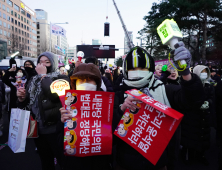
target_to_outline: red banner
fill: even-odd
[[[72,113],[72,119],[68,120],[64,123],[64,151],[65,155],[81,157],[99,155],[108,155],[112,153],[112,123],[113,111],[114,97],[114,93],[109,92],[89,91],[66,90],[64,107]]]
[[[164,151],[182,119],[183,115],[175,110],[159,102],[137,90],[133,89],[134,90],[127,91],[128,94],[142,101],[134,104],[141,108],[134,111],[126,110],[114,134],[120,138],[135,149],[153,164],[156,165],[156,164]]]

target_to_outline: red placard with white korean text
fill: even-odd
[[[182,119],[183,115],[175,110],[164,105],[150,97],[137,90],[134,89],[126,92],[130,95],[141,100],[142,101],[134,104],[141,108],[134,111],[126,110],[121,120],[118,125],[114,134],[124,141],[139,152],[141,154],[153,164],[156,165],[156,164],[164,151]]]
[[[68,156],[73,156],[82,157],[100,155],[110,155],[112,152],[112,119],[113,115],[114,93],[109,92],[89,91],[66,90],[64,107],[72,113],[72,119],[68,120],[64,123],[64,154]]]

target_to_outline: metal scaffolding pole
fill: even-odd
[[[117,11],[117,13],[121,22],[123,29],[125,33],[125,35],[127,38],[127,44],[129,48],[130,49],[134,47],[134,45],[128,33],[128,31],[126,27],[120,14],[120,11],[118,9],[116,4],[114,0],[113,1],[114,5]]]

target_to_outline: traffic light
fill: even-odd
[[[105,23],[104,24],[104,36],[109,36],[109,28],[110,24],[107,22]]]

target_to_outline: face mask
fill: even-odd
[[[18,77],[22,77],[23,75],[23,73],[22,72],[18,72],[17,75]]]
[[[50,66],[45,68],[47,68],[47,73],[51,73],[51,71],[52,67]]]
[[[77,90],[81,90],[92,91],[96,91],[97,87],[97,85],[95,85],[88,83],[84,83],[82,84],[77,86],[76,89]]]
[[[28,73],[33,71],[34,69],[35,68],[28,67],[24,67],[26,72]]]
[[[201,73],[200,75],[200,79],[203,80],[207,79],[208,75],[207,73]]]
[[[137,79],[146,77],[149,73],[149,71],[136,70],[134,71],[129,71],[128,74],[128,78],[131,79]]]

